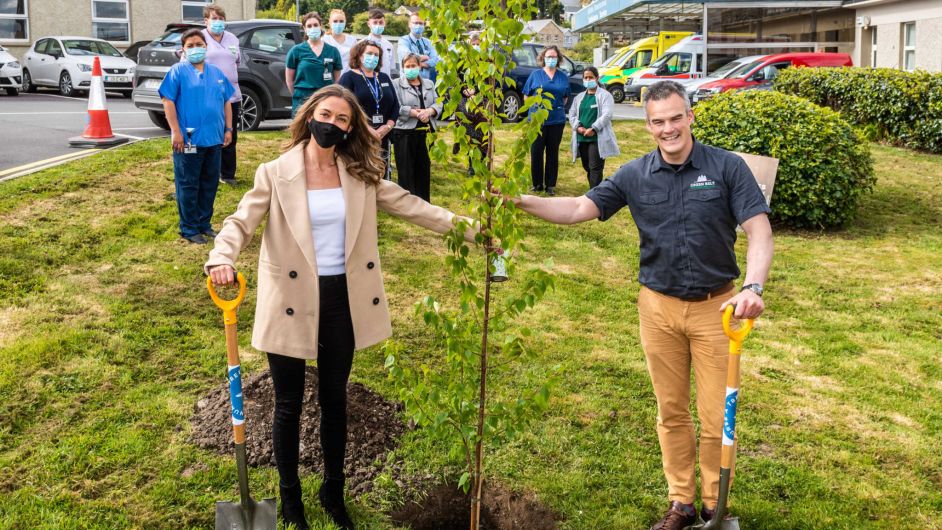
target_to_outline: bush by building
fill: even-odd
[[[942,153],[942,74],[932,74],[922,71],[910,72],[884,68],[796,68],[783,71],[775,81],[775,90],[805,98],[815,103],[837,110],[850,121],[861,126],[871,139],[885,141],[910,148]]]
[[[854,128],[833,110],[818,106],[804,99],[772,91],[744,91],[721,94],[698,105],[694,133],[699,141],[730,150],[778,158],[780,162],[771,204],[773,221],[797,228],[830,228],[840,226],[854,216],[860,195],[873,189],[876,180],[869,148],[858,136]]]

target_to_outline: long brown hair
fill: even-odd
[[[367,117],[354,94],[349,90],[339,85],[331,84],[320,89],[301,106],[289,127],[290,138],[283,146],[284,153],[298,145],[309,141],[313,138],[307,123],[312,119],[315,110],[320,103],[329,97],[337,97],[346,101],[351,110],[351,129],[346,140],[336,145],[335,154],[344,164],[348,173],[353,177],[369,184],[378,184],[385,174],[385,164],[380,154],[380,144],[369,131],[370,127]]]

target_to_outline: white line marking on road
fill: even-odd
[[[156,130],[163,131],[169,134],[169,131],[165,131],[165,130],[158,127],[137,127],[135,128],[113,128],[112,131],[133,131],[138,130],[143,131]]]
[[[113,133],[117,136],[120,136],[129,138],[137,140],[144,140],[147,138],[118,133]]]

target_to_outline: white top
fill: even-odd
[[[342,60],[342,74],[349,70],[349,57],[351,48],[358,43],[358,40],[350,34],[345,34],[343,45],[335,40],[333,35],[326,35],[323,39],[324,41],[339,50]]]
[[[342,187],[328,189],[316,190],[307,190],[307,198],[318,272],[318,276],[328,276],[345,274],[345,206]]]
[[[383,52],[382,55],[382,63],[380,71],[392,77],[392,65],[396,62],[394,48],[391,42],[387,39],[381,36],[377,37],[371,33],[366,38],[379,45]]]

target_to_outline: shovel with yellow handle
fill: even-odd
[[[250,496],[249,491],[246,459],[243,396],[237,334],[237,309],[244,299],[246,291],[246,282],[242,273],[237,273],[239,288],[238,296],[232,300],[222,300],[216,292],[211,278],[207,276],[207,286],[211,299],[223,312],[228,364],[228,374],[233,430],[240,494],[240,503],[217,501],[215,508],[215,530],[276,530],[276,499],[266,499],[258,503]]]
[[[737,330],[731,327],[731,320],[735,307],[731,305],[726,307],[722,320],[724,332],[730,338],[729,346],[728,367],[722,441],[720,480],[717,506],[713,518],[704,524],[690,527],[696,530],[740,530],[738,518],[732,517],[726,519],[728,501],[732,472],[735,462],[736,447],[735,442],[735,433],[736,415],[740,382],[740,364],[742,344],[754,325],[754,319],[745,319]]]

